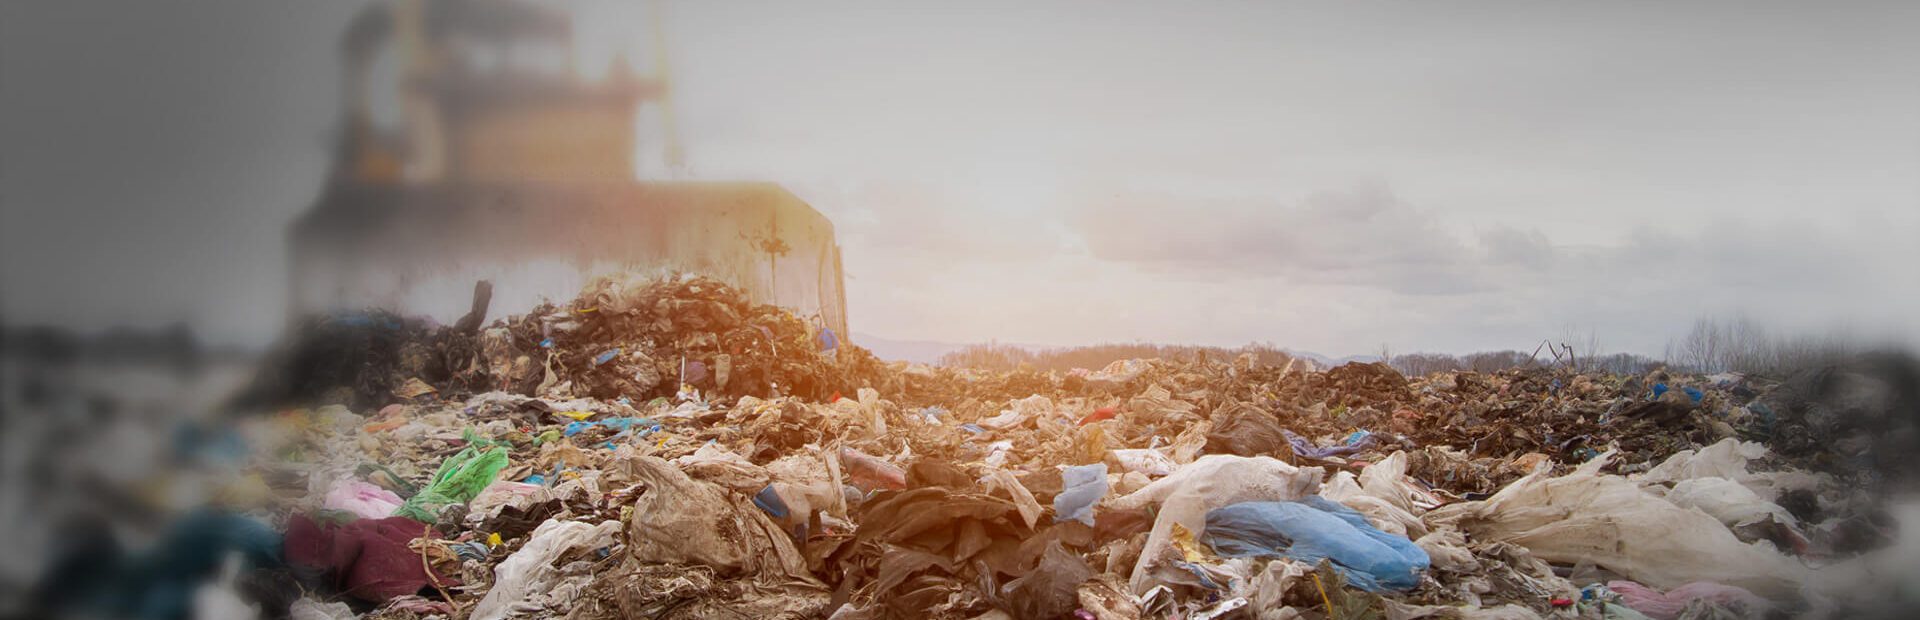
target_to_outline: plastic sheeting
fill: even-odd
[[[1167,581],[1185,582],[1192,578],[1176,568],[1156,574],[1156,569],[1167,564],[1166,560],[1179,553],[1172,548],[1173,525],[1178,524],[1197,535],[1204,532],[1207,513],[1214,509],[1249,501],[1284,501],[1315,494],[1325,473],[1320,467],[1300,468],[1270,457],[1243,457],[1231,455],[1207,455],[1195,460],[1168,477],[1156,481],[1139,491],[1109,502],[1109,507],[1118,510],[1137,510],[1154,504],[1160,507],[1150,534],[1129,578],[1129,588],[1136,594],[1141,594],[1154,585]]]
[[[1673,620],[1681,616],[1691,602],[1705,599],[1719,605],[1736,607],[1741,611],[1752,616],[1759,616],[1770,605],[1752,592],[1739,587],[1710,582],[1694,582],[1673,589],[1664,593],[1632,581],[1612,581],[1607,584],[1608,589],[1619,595],[1625,605],[1655,620]]]
[[[881,489],[898,490],[906,488],[905,473],[903,469],[882,459],[858,451],[851,448],[843,448],[839,453],[839,459],[847,474],[848,483],[866,493]]]
[[[1205,449],[1207,453],[1258,456],[1282,454],[1291,449],[1287,437],[1288,432],[1273,413],[1256,406],[1244,403],[1228,403],[1216,409],[1211,416],[1213,427],[1207,434]]]
[[[1415,507],[1406,490],[1407,456],[1402,452],[1396,452],[1387,458],[1368,466],[1358,478],[1348,472],[1338,472],[1320,492],[1321,496],[1341,503],[1366,515],[1374,526],[1384,531],[1418,539],[1428,533],[1428,528],[1414,512]]]
[[[550,587],[561,572],[553,564],[562,554],[574,549],[603,547],[611,544],[620,525],[619,521],[607,521],[594,525],[573,521],[549,520],[538,527],[524,546],[495,567],[493,585],[471,614],[471,620],[496,620],[506,617],[515,604]]]
[[[1429,555],[1407,538],[1381,531],[1371,526],[1359,512],[1316,495],[1295,501],[1240,503],[1211,511],[1207,514],[1205,540],[1222,557],[1280,556],[1312,564],[1326,558],[1343,570],[1351,584],[1370,591],[1405,590],[1419,585],[1419,574],[1429,566]]]
[[[1377,438],[1364,430],[1354,434],[1341,443],[1325,447],[1317,446],[1309,439],[1300,436],[1290,431],[1283,431],[1286,439],[1296,455],[1307,458],[1320,459],[1356,453],[1371,447]]]
[[[489,485],[469,502],[469,515],[472,520],[482,521],[499,513],[503,508],[511,506],[525,509],[533,505],[553,499],[552,493],[541,485],[501,480]]]
[[[1078,601],[1078,588],[1096,575],[1078,555],[1066,551],[1058,540],[1049,543],[1034,570],[1019,578],[1004,584],[1000,592],[1017,618],[1053,618],[1062,616],[1072,611]]]
[[[1598,473],[1611,457],[1610,452],[1586,463],[1564,477],[1547,477],[1540,471],[1522,478],[1484,501],[1459,503],[1439,508],[1425,515],[1429,524],[1452,523],[1477,540],[1510,542],[1524,547],[1543,560],[1572,564],[1585,560],[1645,584],[1674,588],[1693,581],[1712,581],[1741,586],[1771,598],[1793,594],[1807,575],[1806,567],[1772,549],[1744,543],[1715,518],[1697,510],[1681,508],[1648,493],[1626,478]]]
[[[1766,478],[1749,472],[1746,467],[1747,462],[1764,456],[1768,450],[1761,444],[1728,438],[1699,450],[1683,450],[1675,453],[1664,461],[1646,472],[1632,478],[1641,483],[1673,483],[1696,478],[1721,478],[1757,487],[1756,492],[1771,487]]]
[[[303,598],[294,602],[290,607],[288,616],[289,620],[352,620],[358,617],[347,604],[342,602],[330,602],[324,603],[308,598]]]
[[[1108,493],[1107,466],[1103,463],[1087,465],[1061,467],[1063,491],[1054,497],[1055,522],[1078,521],[1090,526],[1094,524],[1094,506]]]
[[[1253,615],[1261,620],[1296,616],[1287,612],[1292,611],[1285,603],[1286,593],[1298,583],[1306,583],[1313,568],[1302,564],[1285,560],[1276,560],[1267,563],[1259,570],[1248,569],[1251,574],[1246,578],[1233,583],[1231,593],[1234,597],[1248,599]],[[1234,560],[1234,562],[1249,562],[1249,560]]]
[[[1035,416],[1052,414],[1055,408],[1053,402],[1045,396],[1034,395],[1025,398],[1012,401],[1007,409],[1003,410],[996,416],[978,421],[979,425],[986,428],[1000,430],[1019,426]]]
[[[772,479],[770,472],[746,459],[713,443],[703,445],[693,453],[673,459],[672,463],[679,467],[690,476],[719,484],[737,492],[752,493],[766,486]]]
[[[1013,501],[1022,519],[1029,528],[1034,526],[1042,512],[1042,508],[1031,492],[1015,478],[1013,474],[1003,469],[991,469],[978,481],[987,491],[1004,490]]]
[[[391,516],[403,504],[403,500],[392,492],[363,481],[347,479],[337,482],[325,497],[324,504],[326,509],[344,511],[363,519],[377,519]]]
[[[744,572],[752,574],[775,573],[775,579],[812,582],[803,558],[787,534],[747,498],[731,494],[716,484],[692,479],[671,464],[654,456],[633,456],[621,464],[636,481],[648,487],[635,501],[628,529],[629,551],[636,560],[649,563],[688,564],[710,566],[723,575]]]
[[[1761,522],[1771,518],[1780,523],[1791,525],[1796,523],[1796,519],[1785,509],[1763,498],[1746,486],[1728,479],[1707,477],[1680,481],[1664,495],[1667,500],[1677,506],[1684,508],[1696,508],[1714,517],[1732,528]]]
[[[1832,479],[1826,475],[1795,471],[1754,473],[1746,468],[1748,461],[1766,456],[1768,450],[1762,445],[1729,438],[1702,449],[1677,452],[1649,471],[1630,478],[1657,494],[1663,495],[1678,506],[1698,508],[1730,526],[1748,525],[1771,518],[1783,524],[1795,525],[1797,520],[1785,509],[1774,503],[1786,491],[1794,489],[1813,489],[1831,485]],[[1674,485],[1670,491],[1664,487],[1668,484]]]
[[[1157,449],[1151,448],[1141,448],[1137,449],[1116,449],[1110,451],[1111,459],[1123,472],[1136,472],[1156,477],[1169,475],[1178,469],[1178,464],[1169,456]]]

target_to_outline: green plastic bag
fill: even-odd
[[[471,445],[444,461],[427,487],[408,499],[394,514],[431,524],[443,507],[454,504],[465,504],[470,501],[495,480],[501,470],[505,469],[509,463],[507,450],[490,446]]]

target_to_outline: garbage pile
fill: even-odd
[[[250,498],[232,500],[265,541],[187,533],[204,554],[239,548],[217,584],[191,592],[193,602],[280,618],[1096,618],[1712,618],[1850,611],[1895,534],[1865,470],[1793,465],[1863,462],[1843,455],[1788,461],[1767,446],[1782,418],[1765,405],[1772,386],[1744,378],[1594,376],[1549,367],[1490,374],[1462,372],[1408,379],[1384,364],[1351,364],[1323,371],[1251,360],[1130,360],[1076,373],[1000,372],[881,363],[825,331],[706,279],[596,283],[571,302],[467,330],[378,319],[323,328],[359,334],[361,373],[312,374],[301,395],[331,394],[337,403],[248,419]],[[307,341],[303,369],[340,367]]]
[[[673,395],[688,385],[712,397],[733,398],[746,394],[789,394],[819,401],[873,382],[884,366],[863,348],[843,344],[832,330],[774,306],[750,304],[743,293],[720,281],[691,275],[655,279],[630,276],[597,278],[575,299],[563,305],[543,304],[527,314],[481,327],[491,289],[484,281],[477,290],[473,313],[448,327],[381,311],[316,317],[296,329],[294,341],[282,347],[246,400],[251,404],[287,402],[339,402],[360,410],[431,394],[448,399],[494,391],[563,398],[642,401]]]

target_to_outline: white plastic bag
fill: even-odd
[[[1002,411],[994,417],[977,421],[980,426],[991,429],[1004,429],[1018,426],[1036,415],[1050,415],[1054,410],[1054,405],[1051,400],[1044,396],[1034,395],[1026,398],[1012,401],[1007,409]]]
[[[1117,449],[1109,451],[1113,461],[1122,472],[1136,472],[1155,477],[1170,475],[1179,467],[1169,456],[1157,449],[1149,448],[1140,449]]]
[[[536,528],[525,545],[495,567],[495,578],[492,587],[474,609],[470,620],[496,620],[506,617],[514,604],[548,589],[560,574],[552,563],[572,548],[595,548],[612,544],[614,536],[620,526],[620,521],[612,520],[595,525],[572,521],[548,520]]]

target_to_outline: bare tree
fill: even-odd
[[[1791,337],[1774,336],[1750,317],[1738,316],[1730,319],[1703,317],[1696,320],[1689,331],[1677,340],[1669,340],[1664,356],[1671,365],[1690,371],[1712,373],[1732,371],[1781,376],[1803,368],[1838,362],[1857,351],[1853,340],[1840,331]]]

